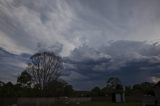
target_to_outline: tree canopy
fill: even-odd
[[[58,79],[60,76],[63,68],[63,64],[62,59],[61,57],[57,56],[52,52],[39,52],[41,53],[37,53],[32,56],[31,56],[30,60],[30,64],[29,62],[27,69],[26,67],[27,72],[31,75],[32,79],[32,80],[34,83],[34,84],[38,85],[41,90],[45,90],[44,89],[48,84],[48,83]]]

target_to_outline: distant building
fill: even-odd
[[[118,90],[113,93],[112,94],[112,101],[116,103],[124,103],[126,101],[125,96],[125,87],[123,87],[123,90]]]
[[[152,105],[155,106],[160,106],[160,81],[155,85],[154,90],[154,92],[155,96],[145,95],[143,99],[145,99],[143,101],[143,105],[146,106]]]

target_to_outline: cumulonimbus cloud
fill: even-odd
[[[56,52],[56,54],[60,54],[63,58],[65,63],[65,72],[63,77],[67,80],[72,82],[74,86],[78,86],[84,82],[84,85],[92,86],[94,81],[100,84],[110,76],[118,76],[126,83],[135,82],[154,79],[150,77],[158,77],[154,75],[159,73],[159,43],[158,39],[160,39],[159,33],[160,23],[159,18],[160,2],[157,0],[152,1],[150,0],[127,1],[129,0],[115,1],[109,1],[103,0],[99,1],[95,0],[87,0],[83,1],[79,0],[17,0],[0,0],[0,47],[4,48],[0,51],[5,51],[11,54],[2,55],[0,52],[1,63],[0,61],[1,73],[1,77],[5,74],[9,73],[7,78],[0,78],[3,79],[9,78],[14,72],[18,73],[22,71],[26,60],[28,57],[36,52],[43,50],[51,50]],[[138,76],[136,81],[133,76]],[[81,78],[73,78],[74,75]],[[75,83],[74,81],[80,81],[79,83]],[[9,65],[8,69],[6,65]],[[12,71],[6,71],[8,70],[14,70]],[[132,75],[128,74],[132,72]]]

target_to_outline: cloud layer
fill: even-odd
[[[67,73],[70,72],[69,74],[66,74],[66,80],[68,80],[75,84],[79,82],[84,84],[84,86],[80,86],[77,88],[84,87],[85,85],[89,85],[85,88],[91,88],[97,85],[101,86],[105,86],[104,85],[106,81],[109,77],[119,77],[125,85],[138,83],[140,82],[149,81],[154,82],[158,81],[159,76],[158,76],[160,73],[159,68],[160,70],[160,45],[158,44],[148,44],[144,42],[130,41],[117,41],[111,43],[107,46],[100,48],[102,49],[96,50],[87,46],[83,46],[79,48],[74,50],[69,57],[65,58],[64,61],[67,65],[66,66]]]
[[[160,29],[160,0],[120,0],[81,0],[32,0],[1,0],[0,3],[0,56],[1,60],[0,65],[0,80],[7,80],[14,79],[14,77],[24,69],[25,65],[24,65],[29,56],[39,51],[46,50],[51,50],[64,57],[64,60],[66,69],[63,78],[72,83],[76,88],[83,89],[87,89],[97,84],[99,85],[103,85],[108,77],[113,76],[117,76],[121,78],[125,84],[127,84],[144,81],[157,81],[159,74],[159,59],[160,47],[159,43],[160,37],[159,33]]]

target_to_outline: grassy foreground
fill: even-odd
[[[87,103],[83,103],[77,106],[142,106],[142,103],[115,103],[101,102],[85,102]]]

